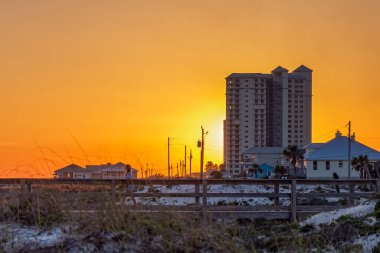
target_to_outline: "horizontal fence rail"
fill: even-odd
[[[99,191],[66,192],[50,190],[49,194],[61,195],[68,198],[89,195],[106,194],[111,201],[116,202],[117,195],[136,198],[189,198],[195,201],[182,206],[174,205],[129,205],[128,210],[139,212],[197,212],[205,215],[209,214],[216,217],[260,218],[275,219],[289,219],[294,222],[301,216],[313,214],[324,211],[330,211],[345,207],[344,205],[334,205],[326,204],[326,198],[338,198],[345,201],[349,205],[353,205],[356,198],[374,198],[375,194],[380,192],[380,180],[369,179],[365,180],[343,180],[289,179],[189,179],[154,179],[150,180],[136,179],[131,180],[121,179],[41,179],[15,178],[13,179],[0,179],[0,194],[19,194],[23,196],[37,193],[40,187],[46,186],[73,185],[79,185],[85,187],[105,186],[109,188]],[[131,185],[136,187],[167,186],[190,185],[194,186],[193,192],[157,192],[153,191],[141,192],[137,189],[127,194],[121,194],[117,191],[117,187]],[[255,199],[265,198],[271,200],[272,205],[260,205],[238,206],[230,205],[226,202],[219,205],[210,205],[207,200],[220,199],[246,198]],[[265,192],[252,191],[236,192],[212,192],[208,188],[219,185],[225,186],[251,185],[262,186]],[[301,192],[302,186],[329,186],[322,192]],[[358,186],[368,186],[368,191],[356,191]],[[309,203],[317,199],[323,201],[315,206]],[[280,205],[280,199],[287,200],[287,205]],[[86,212],[86,210],[78,210],[75,212]],[[337,187],[343,191],[337,192]]]

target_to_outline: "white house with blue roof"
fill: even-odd
[[[340,178],[348,178],[348,137],[344,136],[338,131],[336,134],[335,138],[325,143],[310,143],[304,147],[306,152],[304,159],[305,166],[307,170],[307,178],[327,178],[331,179],[334,172],[338,174]],[[380,162],[380,152],[365,145],[357,141],[352,136],[351,141],[351,159],[360,155],[367,155],[370,163]],[[359,172],[353,170],[350,163],[351,178],[360,178]]]

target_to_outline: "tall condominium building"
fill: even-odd
[[[312,108],[312,70],[302,65],[291,73],[286,69],[280,66],[274,69],[271,74],[251,73],[233,73],[226,77],[226,118],[224,122],[224,162],[228,173],[237,174],[241,173],[241,156],[245,150],[254,147],[285,147],[289,145],[295,145],[302,146],[311,142]]]

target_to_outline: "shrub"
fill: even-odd
[[[372,253],[380,253],[380,243],[378,243],[373,250]]]
[[[64,216],[63,212],[55,199],[50,195],[37,195],[35,196],[21,197],[18,202],[9,205],[9,212],[7,215],[7,219],[17,221],[27,225],[37,225],[43,227],[48,227],[55,223],[62,221]]]
[[[223,173],[219,171],[214,171],[210,173],[210,177],[213,179],[221,179],[223,177]]]
[[[377,201],[375,205],[375,212],[376,212],[380,211],[380,201]]]

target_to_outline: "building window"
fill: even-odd
[[[313,170],[317,170],[318,166],[318,161],[313,161]]]
[[[330,161],[326,161],[326,170],[330,170]]]
[[[339,168],[342,168],[343,166],[343,161],[339,161]]]

